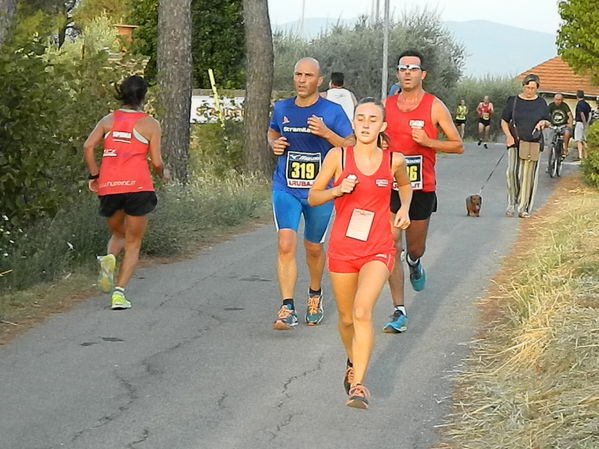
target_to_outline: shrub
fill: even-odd
[[[190,156],[190,171],[200,178],[207,174],[215,175],[220,178],[232,170],[240,170],[243,163],[243,122],[225,119],[224,123],[193,124],[191,131]]]
[[[226,179],[208,176],[185,185],[163,185],[158,191],[159,203],[157,209],[150,216],[150,222],[143,241],[142,254],[155,256],[169,256],[188,253],[196,248],[197,244],[236,225],[266,214],[269,195],[268,182],[263,178],[252,176],[240,177],[233,171]],[[82,267],[93,267],[95,263],[94,255],[105,253],[109,232],[103,218],[98,215],[98,200],[91,192],[80,190],[71,205],[62,209],[53,217],[45,217],[34,225],[10,234],[12,242],[0,254],[0,276],[0,293],[25,288],[44,281],[52,281]],[[2,230],[2,217],[0,217],[0,233]]]
[[[60,209],[68,208],[82,187],[86,186],[85,167],[82,156],[83,142],[98,120],[117,105],[114,95],[114,83],[119,82],[127,73],[140,69],[141,61],[125,59],[110,62],[108,53],[101,50],[82,53],[82,42],[95,43],[97,50],[110,43],[110,31],[116,40],[114,31],[104,19],[90,25],[92,30],[86,36],[86,29],[80,39],[58,50],[40,38],[34,38],[23,46],[6,45],[0,53],[0,91],[4,92],[0,99],[0,191],[2,195],[0,215],[8,217],[3,226],[8,230],[28,227],[33,223],[45,218],[51,219]],[[0,235],[0,248],[7,247],[6,232]]]
[[[582,162],[583,175],[586,182],[599,190],[599,122],[596,122],[591,125],[587,131],[587,157]]]

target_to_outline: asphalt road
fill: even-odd
[[[270,330],[280,302],[274,273],[275,233],[268,225],[205,250],[191,260],[139,270],[128,291],[134,306],[130,311],[110,311],[108,296],[92,297],[67,313],[56,316],[0,349],[0,448],[5,449],[79,448],[108,449],[133,448],[187,449],[342,448],[428,448],[438,440],[436,427],[450,408],[451,376],[459,370],[477,326],[476,300],[481,297],[514,239],[521,219],[505,217],[505,157],[484,192],[481,218],[465,217],[465,196],[476,193],[505,148],[497,144],[485,150],[470,143],[464,155],[439,157],[438,166],[439,211],[432,218],[427,251],[422,261],[427,271],[427,288],[422,292],[407,291],[409,331],[402,335],[378,334],[366,383],[373,395],[368,412],[346,407],[342,381],[345,359],[337,333],[335,308],[330,294],[326,296],[324,324],[311,328],[301,325],[290,333]],[[389,292],[385,290],[375,310],[376,327],[379,332],[391,311]],[[537,205],[546,200],[554,181],[541,171]],[[297,295],[301,299],[308,286],[302,253]],[[306,310],[303,301],[297,301],[300,315]]]

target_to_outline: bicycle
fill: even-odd
[[[563,137],[566,130],[566,125],[560,126],[551,126],[551,129],[554,131],[550,147],[548,162],[548,172],[550,177],[560,177],[561,173],[561,167],[563,158],[562,156],[564,137]]]

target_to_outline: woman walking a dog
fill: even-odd
[[[525,218],[529,217],[534,204],[539,168],[540,152],[543,148],[542,130],[550,125],[550,113],[547,103],[537,93],[540,83],[539,77],[534,74],[529,74],[522,81],[522,93],[509,98],[502,113],[501,126],[505,135],[508,154],[507,181],[507,193],[508,203],[506,215],[511,217],[518,213],[519,218]]]
[[[384,106],[372,98],[366,98],[359,102],[356,109],[353,124],[357,142],[354,147],[332,149],[328,154],[308,196],[308,203],[313,207],[335,200],[336,217],[333,224],[328,251],[328,262],[331,281],[339,315],[338,328],[347,356],[344,386],[348,395],[347,406],[364,409],[368,408],[369,392],[363,384],[374,341],[372,318],[373,308],[393,268],[396,253],[388,210],[393,181],[397,182],[401,203],[393,224],[396,228],[405,229],[410,225],[409,212],[412,192],[403,155],[380,149],[381,134],[386,128]],[[332,179],[335,183],[329,188]]]

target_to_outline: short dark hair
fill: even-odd
[[[116,87],[117,95],[117,99],[124,105],[139,107],[144,101],[148,88],[147,82],[140,76],[135,75],[129,77]]]
[[[426,70],[425,67],[425,62],[424,57],[422,53],[416,50],[410,49],[403,51],[399,56],[397,60],[399,65],[399,62],[402,58],[407,56],[418,57],[420,60],[420,64],[422,71]]]
[[[341,87],[344,85],[344,74],[341,72],[332,72],[331,77],[331,83],[336,86]]]
[[[536,83],[537,87],[537,89],[540,85],[540,79],[538,75],[530,73],[531,74],[526,75],[522,82],[523,87],[524,86],[534,81]]]
[[[577,90],[576,95],[577,98],[584,98],[585,96],[584,91],[582,90]]]

